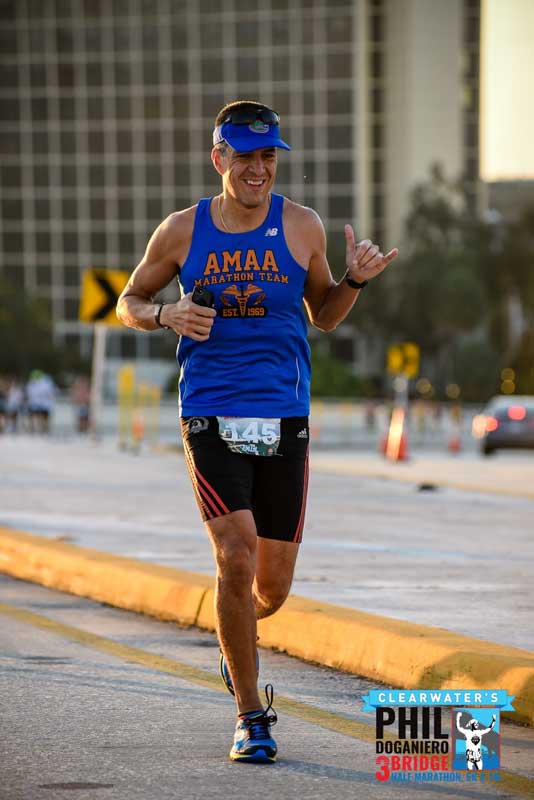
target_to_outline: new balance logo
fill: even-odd
[[[278,234],[278,228],[275,227],[267,229],[265,236],[277,236]]]
[[[308,433],[307,429],[303,429],[297,434],[297,438],[307,439],[308,437]]]

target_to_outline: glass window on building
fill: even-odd
[[[328,145],[332,150],[339,149],[351,149],[352,145],[352,125],[335,126],[331,125],[328,130]]]
[[[64,301],[64,309],[65,319],[70,321],[74,321],[78,320],[79,310],[79,298],[66,297]]]
[[[36,269],[36,280],[38,288],[42,289],[45,288],[50,288],[52,284],[52,277],[51,266],[48,264],[39,264]],[[43,251],[40,251],[42,255]]]
[[[35,235],[35,244],[37,252],[41,256],[45,254],[50,253],[51,249],[51,237],[50,232],[46,231],[38,231]]]
[[[162,221],[163,217],[162,198],[157,197],[147,199],[146,207],[147,213],[147,217],[150,222],[149,227],[153,229]]]
[[[49,167],[47,163],[43,164],[34,164],[33,169],[33,182],[35,187],[40,188],[44,187],[45,188],[49,187],[50,184]]]
[[[90,237],[91,247],[91,252],[93,259],[101,259],[105,257],[107,246],[107,236],[105,231],[101,230],[93,230]],[[101,205],[105,205],[102,202]]]
[[[76,135],[74,131],[62,129],[60,132],[60,142],[61,154],[64,156],[70,156],[76,154]],[[47,140],[47,133],[43,134],[38,134],[45,140]],[[46,148],[45,150],[41,152],[46,152]]]
[[[88,150],[91,157],[98,155],[103,155],[105,150],[105,144],[104,131],[101,129],[93,129],[88,132]]]
[[[255,82],[259,81],[259,61],[257,57],[240,57],[238,54],[237,61],[237,80],[242,83]]]
[[[159,73],[159,64],[157,60],[145,60],[143,67],[144,81],[145,85],[158,86],[160,78]],[[153,59],[157,56],[157,48],[154,48],[151,52]]]
[[[370,36],[371,42],[382,43],[384,39],[384,18],[382,14],[372,14],[370,17]]]
[[[37,220],[48,221],[50,218],[50,204],[48,199],[44,198],[36,197],[34,199],[35,217]]]
[[[236,23],[236,42],[239,47],[257,47],[259,43],[258,38],[258,33],[259,29],[257,20],[249,20],[241,21],[238,19]]]
[[[85,26],[84,30],[85,34],[85,43],[87,52],[94,60],[98,57],[102,50],[103,45],[101,28],[93,26]]]
[[[5,221],[20,221],[23,217],[23,210],[22,199],[18,197],[16,198],[10,198],[4,197],[1,202],[2,212],[2,216]]]
[[[327,102],[327,106],[329,114],[332,115],[336,114],[349,115],[352,113],[352,96],[350,91],[346,89],[332,89],[328,91]]]
[[[272,45],[276,47],[285,46],[289,44],[289,27],[286,15],[278,17],[273,17],[271,24]],[[278,53],[276,53],[274,59],[274,65],[278,59]]]
[[[131,97],[127,94],[121,94],[116,96],[115,100],[115,104],[117,119],[122,122],[125,120],[130,120],[132,115],[132,110]]]
[[[31,109],[32,119],[37,122],[42,121],[46,121],[48,117],[48,98],[41,96],[33,96],[31,100]],[[4,106],[4,103],[1,105]]]
[[[341,195],[337,194],[329,198],[328,207],[328,215],[331,220],[338,219],[348,221],[353,218],[353,206],[352,195]]]
[[[5,189],[22,188],[22,174],[21,167],[17,164],[5,164],[0,166],[0,178],[1,184]]]
[[[135,262],[141,259],[142,254],[135,254],[135,247],[134,236],[133,232],[128,231],[119,233],[119,250],[121,255],[121,259],[126,262],[125,267],[126,269],[133,268],[134,262]]]
[[[92,63],[86,63],[86,82],[88,87],[93,87],[98,88],[102,87],[103,83],[103,79],[102,64],[99,62]]]
[[[328,181],[332,184],[351,184],[353,179],[353,169],[351,161],[330,161],[328,164]]]
[[[70,265],[65,265],[63,269],[64,275],[64,284],[66,287],[77,288],[81,287],[81,279],[80,266],[72,264]]]
[[[272,65],[273,78],[275,82],[280,81],[286,81],[289,74],[289,59],[287,55],[281,53],[277,53],[274,58]]]
[[[67,194],[62,197],[61,206],[62,204],[62,214],[63,218],[67,221],[74,221],[78,219],[78,204],[76,196],[72,194]]]
[[[57,68],[58,82],[60,89],[73,89],[75,84],[75,76],[73,64],[63,63],[59,63]]]
[[[343,43],[352,41],[352,22],[351,15],[337,12],[333,12],[329,10],[328,15],[325,21],[325,26],[326,40],[330,43]],[[340,2],[339,5],[345,5],[345,2]],[[333,5],[332,0],[329,2]]]
[[[105,117],[104,111],[103,98],[99,95],[94,94],[88,98],[87,108],[88,118],[93,122],[101,122]]]
[[[59,114],[62,121],[73,121],[76,117],[75,98],[70,96],[61,96],[59,104]]]
[[[20,112],[20,106],[18,98],[11,98],[3,97],[1,105],[1,109],[2,121],[6,123],[18,123]]]
[[[152,129],[148,130],[145,130],[145,151],[150,154],[159,154],[161,150],[160,131],[159,129]]]
[[[113,66],[114,72],[114,78],[116,86],[121,87],[126,87],[130,86],[132,78],[131,73],[131,66],[129,62],[125,62],[115,61]]]
[[[104,187],[106,183],[106,173],[104,165],[100,163],[91,163],[89,167],[89,175],[91,187],[94,189],[99,189]]]
[[[94,194],[96,195],[91,196],[89,203],[90,209],[90,218],[91,222],[97,221],[102,222],[106,219],[106,205],[103,196],[99,194]]]
[[[186,163],[182,162],[175,165],[174,174],[174,183],[176,187],[184,187],[189,186],[191,180],[190,173],[190,166]],[[212,166],[211,168],[213,172],[214,171]]]
[[[20,141],[18,132],[10,131],[0,131],[0,152],[5,156],[18,156],[20,153]]]
[[[221,48],[222,41],[221,32],[221,22],[208,19],[209,20],[201,20],[200,29],[200,42],[202,52],[216,51]]]
[[[201,74],[203,84],[212,83],[217,83],[221,81],[223,77],[223,62],[221,57],[217,56],[208,58],[203,57],[201,61]]]
[[[155,95],[147,95],[144,99],[144,116],[146,121],[159,121],[160,113],[160,100],[159,96]]]
[[[76,187],[78,183],[76,172],[76,166],[75,164],[63,162],[61,166],[61,183],[62,187],[68,189],[72,189]],[[46,171],[48,175],[48,165],[46,165]]]
[[[281,115],[282,119],[282,126],[284,122],[283,117],[288,116],[291,108],[290,93],[286,91],[275,91],[273,102],[273,106],[276,111]]]
[[[116,131],[116,145],[117,153],[123,156],[127,156],[132,152],[133,148],[132,133],[131,128],[118,128]]]
[[[32,89],[42,88],[42,87],[46,86],[47,80],[47,76],[46,65],[41,63],[31,63],[30,66],[30,83]]]
[[[3,249],[5,253],[16,254],[20,254],[24,249],[24,242],[22,233],[18,232],[4,232],[3,237]]]
[[[133,199],[130,193],[126,194],[121,194],[118,199],[118,213],[121,220],[131,221],[134,216],[134,204]]]
[[[123,163],[118,165],[118,181],[119,185],[123,190],[130,189],[134,184],[134,168],[132,163]]]
[[[352,54],[349,50],[347,53],[329,53],[327,59],[327,74],[329,79],[347,79],[351,77],[352,71]]]

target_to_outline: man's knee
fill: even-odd
[[[284,603],[289,593],[290,586],[284,581],[273,581],[267,584],[260,584],[256,583],[254,587],[254,594],[257,600],[259,616],[267,616],[276,612]]]
[[[237,587],[246,587],[249,592],[254,576],[256,557],[256,531],[242,511],[213,520],[210,526],[210,530],[217,568],[217,579],[219,584],[223,583]]]

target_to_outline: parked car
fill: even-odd
[[[509,396],[495,396],[488,404],[482,413],[473,419],[472,428],[473,436],[480,440],[481,451],[486,457],[498,449],[509,448],[534,448],[534,396]]]

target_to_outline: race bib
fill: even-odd
[[[281,420],[274,418],[217,417],[220,437],[227,445],[231,451],[243,454],[259,456],[272,456],[276,454],[280,441],[280,428]]]

